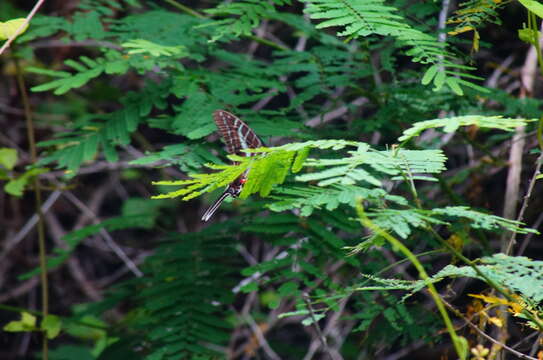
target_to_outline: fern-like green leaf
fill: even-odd
[[[496,254],[490,257],[483,257],[477,267],[484,276],[505,289],[518,294],[529,304],[536,305],[543,301],[543,261],[538,261],[519,256],[510,256],[503,254]],[[427,280],[421,280],[409,281],[394,279],[385,279],[370,275],[363,275],[379,285],[367,285],[353,286],[351,291],[398,290],[408,290],[409,292],[402,301],[413,294],[427,287],[427,282],[437,283],[447,278],[464,277],[476,278],[485,282],[486,279],[482,277],[470,266],[462,266],[448,265]]]
[[[537,230],[521,226],[525,225],[521,222],[500,217],[495,215],[487,214],[473,210],[468,207],[460,206],[451,206],[453,207],[438,208],[430,210],[432,214],[439,215],[445,218],[461,218],[470,220],[470,226],[474,228],[495,231],[503,229],[523,234],[531,233],[540,234]]]
[[[454,24],[455,28],[448,33],[451,35],[456,35],[471,31],[477,32],[477,28],[487,23],[501,24],[498,11],[505,6],[507,2],[490,1],[480,0],[469,0],[459,3],[459,8],[455,11],[453,16],[448,20],[448,24]]]
[[[257,0],[244,0],[228,3],[222,3],[216,8],[204,10],[209,14],[217,16],[224,16],[225,19],[214,21],[206,24],[200,25],[196,28],[213,27],[215,32],[210,40],[212,43],[227,36],[232,37],[247,36],[251,35],[251,31],[258,26],[263,19],[269,16],[275,9],[270,3]]]
[[[252,194],[259,192],[262,196],[267,196],[274,185],[283,183],[299,151],[304,158],[309,148],[338,149],[357,143],[340,140],[321,140],[302,143],[293,143],[274,148],[244,149],[245,152],[260,154],[250,158],[233,155],[227,156],[239,164],[233,165],[208,165],[210,168],[223,171],[209,174],[198,174],[192,175],[193,179],[177,181],[165,181],[153,182],[157,185],[184,186],[184,188],[165,194],[154,196],[155,199],[182,197],[183,200],[188,200],[215,189],[229,184],[246,171],[250,170],[242,191],[240,197],[245,198]]]
[[[446,82],[455,93],[461,95],[462,91],[459,86],[459,80],[453,79],[455,75],[463,77],[473,77],[458,71],[474,69],[456,64],[454,55],[446,50],[446,44],[438,41],[436,37],[432,36],[409,25],[405,18],[400,15],[399,9],[386,5],[383,0],[371,0],[367,1],[351,0],[304,0],[307,4],[306,12],[314,19],[324,19],[324,21],[318,24],[316,28],[339,27],[344,30],[337,33],[341,36],[355,37],[372,35],[391,36],[397,40],[401,45],[410,47],[405,55],[411,56],[413,61],[425,64],[439,64],[440,68],[433,68],[432,73],[427,72],[424,81],[429,84],[434,74],[434,84],[438,90]],[[461,84],[475,86],[464,79]],[[439,81],[440,77],[444,81]]]
[[[309,216],[313,213],[315,209],[325,209],[331,211],[337,209],[340,204],[345,204],[355,208],[357,198],[362,198],[366,201],[381,205],[385,201],[389,201],[401,205],[407,205],[407,200],[400,196],[389,195],[384,189],[378,188],[374,188],[370,189],[358,186],[350,185],[346,186],[338,185],[333,185],[324,189],[317,187],[285,187],[277,188],[274,192],[274,197],[279,200],[267,206],[273,211],[277,212],[294,209],[300,209],[300,215],[305,216]]]
[[[373,171],[381,174],[381,176],[396,176],[407,172],[414,173],[440,173],[445,169],[445,165],[446,158],[441,150],[421,150],[423,151],[405,150],[375,151],[370,149],[368,145],[361,143],[356,151],[348,151],[351,156],[341,159],[307,159],[304,166],[328,167],[323,171],[301,175],[296,177],[297,180],[302,181],[320,180],[319,186],[325,186],[336,183],[346,185],[350,185],[359,181],[363,181],[376,186],[380,186],[380,181],[360,166],[365,166]]]
[[[128,62],[119,51],[109,49],[106,53],[104,57],[93,60],[85,56],[81,56],[78,62],[71,60],[67,61],[66,65],[72,67],[77,73],[67,76],[67,72],[53,72],[33,67],[28,68],[27,70],[35,73],[58,77],[58,79],[44,84],[33,87],[31,90],[37,92],[52,90],[54,89],[54,94],[59,95],[63,94],[72,89],[81,87],[92,79],[97,77],[104,73],[113,74],[123,74],[128,70],[129,66]]]
[[[239,266],[231,235],[234,224],[226,222],[214,227],[209,227],[203,232],[184,235],[174,234],[169,235],[142,267],[145,277],[129,281],[122,286],[118,295],[129,296],[130,302],[135,303],[142,312],[131,317],[131,327],[137,331],[144,339],[134,339],[133,345],[144,342],[150,345],[146,359],[216,359],[224,357],[220,349],[228,343],[231,325],[227,320],[231,315],[228,309],[233,300],[232,288],[235,284],[235,268]]]
[[[145,165],[154,163],[157,166],[167,166],[176,165],[184,172],[191,172],[199,169],[207,162],[221,163],[221,160],[210,152],[208,147],[200,144],[176,144],[165,146],[162,150],[137,159],[130,162],[131,165]]]
[[[538,261],[520,256],[510,256],[503,254],[496,254],[490,257],[485,257],[481,259],[482,264],[477,267],[483,274],[498,284],[522,295],[525,300],[532,304],[539,304],[543,299],[543,261]],[[446,277],[459,276],[464,276],[478,278],[484,281],[471,267],[465,266],[459,267],[452,265],[448,265],[432,277],[434,279],[441,279]]]
[[[134,39],[129,41],[122,44],[123,48],[130,49],[127,53],[131,55],[134,54],[148,54],[155,57],[162,56],[184,56],[189,55],[185,47],[181,45],[175,46],[166,46],[154,43],[144,39]]]
[[[513,131],[518,126],[523,125],[533,120],[518,118],[504,118],[500,116],[466,115],[468,116],[462,116],[449,118],[445,118],[423,121],[415,123],[412,127],[404,131],[402,136],[397,140],[403,142],[421,134],[425,130],[435,128],[443,128],[444,131],[449,133],[457,130],[461,126],[469,126],[474,125],[483,128],[499,129],[506,131]]]
[[[93,159],[101,146],[107,161],[116,161],[117,157],[115,145],[127,145],[130,141],[130,136],[145,116],[147,116],[154,106],[163,108],[164,98],[168,93],[170,85],[166,81],[162,84],[150,84],[139,93],[129,93],[120,100],[124,108],[109,114],[99,115],[83,119],[72,132],[58,135],[56,139],[38,143],[39,147],[57,148],[39,161],[39,164],[48,164],[56,161],[59,168],[67,168],[71,175],[75,175],[82,163]]]
[[[411,233],[413,228],[420,228],[425,227],[431,224],[439,224],[443,225],[448,223],[431,216],[426,212],[413,209],[403,210],[384,209],[382,210],[377,210],[373,212],[368,212],[368,217],[372,218],[374,224],[387,231],[392,231],[402,238],[406,239]]]

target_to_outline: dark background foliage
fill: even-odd
[[[481,293],[496,299],[489,282],[463,268],[454,248],[478,263],[499,286],[529,302],[531,314],[539,314],[540,289],[527,297],[529,285],[540,286],[540,262],[514,262],[515,257],[480,262],[480,258],[501,252],[517,226],[488,214],[503,215],[513,133],[501,131],[481,121],[444,134],[438,124],[408,142],[407,149],[434,151],[425,159],[436,181],[416,181],[416,197],[409,181],[399,181],[376,165],[356,174],[325,164],[326,158],[351,164],[362,142],[373,147],[365,156],[382,156],[397,145],[404,130],[423,120],[472,115],[533,119],[541,117],[541,76],[536,73],[533,88],[522,81],[529,45],[518,38],[517,32],[527,20],[526,9],[517,3],[477,1],[434,3],[399,0],[385,3],[354,1],[119,1],[47,1],[26,31],[0,59],[3,80],[0,86],[0,148],[16,149],[19,160],[13,169],[1,172],[2,186],[15,179],[24,179],[20,194],[0,191],[0,318],[2,325],[18,320],[25,309],[41,319],[42,305],[38,235],[33,170],[41,189],[49,281],[49,312],[60,318],[60,334],[49,339],[49,359],[456,359],[455,349],[433,300],[416,282],[420,273],[383,235],[360,224],[364,216],[355,207],[362,201],[369,218],[416,253],[430,276],[452,263],[454,277],[435,283],[440,295],[459,313],[450,312],[458,334],[466,338],[469,350],[494,346],[464,323],[465,317],[518,351],[537,357],[539,334],[523,320],[515,320],[500,328],[494,325],[504,312],[493,312],[491,301],[468,296]],[[225,203],[209,224],[199,219],[218,191],[188,201],[150,198],[173,188],[152,185],[152,181],[186,179],[193,173],[208,173],[205,163],[229,163],[210,114],[219,108],[231,111],[247,122],[269,147],[313,140],[302,150],[287,149],[252,169],[289,170],[291,163],[280,156],[310,156],[300,177],[291,175],[260,186],[275,185],[268,196],[254,196]],[[0,359],[44,358],[39,322],[27,332],[0,332]],[[519,197],[526,195],[539,153],[535,121],[525,127]],[[523,220],[528,228],[541,229],[543,201],[540,183],[535,185]],[[510,255],[541,259],[540,234],[523,233]],[[0,22],[28,15],[34,1],[1,1]],[[37,163],[32,161],[23,94],[17,78],[24,78],[39,155]],[[346,20],[337,14],[352,4],[364,7],[359,18]],[[513,352],[494,349],[476,359],[508,358]],[[423,162],[416,151],[405,158],[410,169]],[[446,154],[445,170],[438,170],[440,149]],[[334,151],[317,140],[336,139]],[[375,13],[390,23],[364,18]],[[438,20],[444,12],[452,22],[446,25]],[[338,145],[341,140],[357,142],[355,146]],[[325,6],[344,6],[334,14]],[[464,26],[471,26],[471,31],[453,33]],[[401,170],[405,180],[414,174]],[[476,214],[455,206],[469,206]],[[455,11],[468,8],[470,16]]]

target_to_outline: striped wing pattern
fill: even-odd
[[[250,156],[251,154],[240,152],[240,149],[255,148],[263,146],[263,144],[256,134],[240,119],[234,115],[224,110],[218,110],[213,113],[213,117],[221,135],[226,144],[226,149],[229,153],[244,156]]]
[[[234,115],[224,110],[218,110],[213,113],[213,118],[218,128],[220,133],[226,144],[226,149],[229,153],[244,156],[251,156],[252,154],[239,151],[243,149],[263,147],[263,143],[253,131],[240,119]],[[236,197],[240,194],[246,179],[246,172],[228,185],[226,189],[223,193],[208,209],[202,217],[202,221],[208,221],[217,210],[223,201],[229,196]]]

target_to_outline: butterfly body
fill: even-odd
[[[213,113],[213,118],[226,145],[226,149],[229,153],[241,156],[251,156],[252,154],[242,151],[242,149],[257,148],[263,146],[262,142],[254,132],[240,119],[234,115],[224,110],[218,110]],[[227,186],[223,193],[205,213],[202,217],[202,221],[208,221],[216,211],[224,200],[230,195],[234,198],[238,197],[242,190],[247,178],[247,171]]]

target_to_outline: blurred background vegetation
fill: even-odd
[[[54,1],[43,2],[27,28],[0,57],[0,187],[0,325],[0,359],[372,359],[541,358],[542,253],[541,240],[543,197],[538,175],[541,164],[541,103],[540,4],[534,1],[293,0],[193,1],[94,0]],[[211,114],[222,108],[242,118],[271,149],[253,161],[247,187],[256,195],[226,203],[208,224],[200,216],[221,191],[205,185],[196,199],[150,197],[180,189],[153,181],[190,179],[193,174],[214,172],[206,164],[230,164]],[[39,1],[0,1],[0,20],[9,38],[8,20],[25,18]]]

